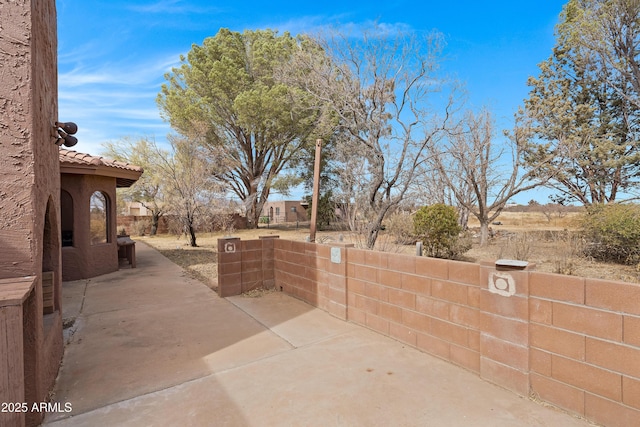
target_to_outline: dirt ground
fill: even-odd
[[[577,216],[570,214],[564,217],[546,218],[542,214],[528,213],[503,213],[498,220],[500,224],[491,226],[494,236],[487,247],[479,247],[479,240],[475,234],[478,224],[469,223],[473,244],[471,249],[465,253],[462,259],[470,262],[501,259],[523,259],[535,264],[535,269],[539,271],[637,283],[640,283],[640,272],[633,266],[597,262],[580,255],[580,240],[569,237],[567,231],[575,229]],[[163,255],[184,268],[193,277],[213,288],[217,287],[217,239],[225,236],[225,233],[199,233],[197,237],[198,248],[189,247],[184,236],[167,235],[155,236],[139,236],[134,238],[149,244],[159,250]],[[284,239],[303,241],[310,235],[308,225],[297,228],[272,226],[252,230],[237,230],[230,234],[245,240],[253,239],[266,235],[277,235]],[[316,242],[327,243],[341,240],[353,243],[357,247],[362,247],[360,239],[349,231],[317,231]],[[401,253],[415,253],[415,245],[397,245],[389,234],[382,233],[378,240],[379,250]]]

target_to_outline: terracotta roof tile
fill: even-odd
[[[64,149],[59,149],[59,158],[61,163],[66,164],[102,166],[125,170],[135,172],[143,172],[143,168],[129,163],[115,160],[100,156],[92,156],[92,155]]]

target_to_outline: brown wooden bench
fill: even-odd
[[[131,266],[131,268],[136,268],[135,243],[136,242],[132,240],[127,236],[117,238],[118,252],[118,258],[126,258],[128,262]]]

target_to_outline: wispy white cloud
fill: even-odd
[[[87,41],[81,44],[75,44],[71,45],[67,42],[61,40],[58,50],[58,63],[63,64],[77,62],[79,57],[85,60],[102,57],[105,44],[103,41],[93,40]]]
[[[171,68],[179,65],[179,54],[173,54],[156,58],[145,58],[145,61],[132,61],[127,59],[123,59],[117,62],[111,62],[99,63],[91,67],[83,65],[85,61],[79,60],[70,70],[62,71],[59,75],[59,82],[61,87],[68,88],[92,84],[114,84],[124,86],[148,85],[152,82],[162,80],[165,73],[171,70]]]
[[[102,144],[107,141],[117,141],[126,137],[136,138],[149,136],[156,137],[161,144],[170,128],[161,118],[156,102],[156,97],[164,80],[163,74],[178,64],[179,54],[171,54],[134,61],[123,59],[116,62],[95,63],[91,66],[82,65],[82,61],[66,71],[61,71],[59,75],[59,118],[65,121],[75,121],[79,126],[77,150],[97,154],[103,151]]]
[[[340,14],[336,15],[320,15],[299,17],[280,22],[274,22],[267,25],[268,28],[279,30],[281,32],[287,31],[293,34],[318,34],[338,30],[350,36],[355,37],[366,32],[374,29],[379,32],[386,35],[390,35],[402,32],[409,32],[413,31],[412,25],[402,22],[384,22],[373,20],[367,20],[357,21],[347,14]]]
[[[129,5],[125,8],[129,10],[140,13],[159,14],[180,14],[184,15],[189,14],[208,14],[214,12],[221,11],[221,8],[214,6],[204,6],[187,3],[181,0],[163,0],[152,3],[144,4]]]
[[[126,108],[102,108],[98,105],[88,106],[84,104],[65,104],[61,103],[60,108],[61,120],[72,120],[78,124],[79,129],[76,135],[79,141],[73,149],[83,152],[94,154],[99,154],[104,151],[103,144],[107,142],[116,142],[128,138],[154,137],[160,144],[166,143],[166,136],[170,131],[170,126],[161,120],[158,109],[154,105]]]

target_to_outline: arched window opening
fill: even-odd
[[[73,198],[67,191],[61,190],[61,244],[64,247],[74,246],[74,221]]]
[[[90,241],[92,245],[107,243],[109,240],[109,200],[106,194],[99,191],[97,191],[92,194],[90,201]]]
[[[55,272],[58,267],[59,246],[57,224],[54,206],[51,198],[47,204],[44,219],[43,233],[42,272],[42,300],[43,314],[46,315],[52,313],[59,308],[59,302],[56,296],[56,281]]]

